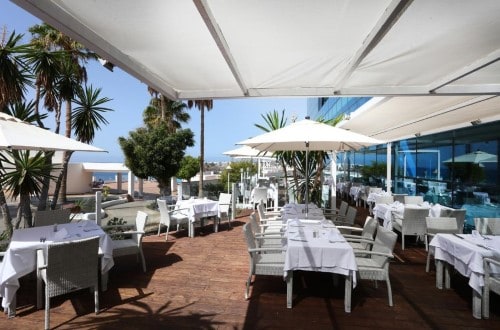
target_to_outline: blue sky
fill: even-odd
[[[106,106],[115,110],[106,114],[106,119],[111,123],[97,132],[93,145],[109,151],[105,153],[91,153],[77,152],[73,154],[71,162],[123,162],[124,158],[117,141],[120,136],[127,137],[129,132],[142,125],[142,113],[149,101],[150,97],[145,84],[116,67],[112,73],[97,63],[89,63],[87,68],[89,77],[88,84],[101,88],[101,95],[113,99]],[[307,98],[254,98],[250,99],[238,99],[214,100],[213,109],[205,114],[205,161],[227,161],[231,159],[221,153],[236,148],[235,143],[263,132],[255,127],[255,123],[264,124],[261,114],[265,114],[275,110],[280,111],[284,109],[289,122],[292,116],[302,119],[306,116]],[[30,35],[27,28],[41,21],[9,1],[0,1],[0,28],[6,27],[9,35],[12,31],[25,34],[26,42],[29,41]],[[187,150],[187,154],[197,157],[199,153],[200,114],[197,109],[189,110],[192,119],[183,126],[191,129],[195,135],[195,146]],[[46,125],[50,127],[53,122],[52,117],[46,121]]]

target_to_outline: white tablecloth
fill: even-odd
[[[6,252],[0,270],[0,295],[3,297],[1,306],[8,309],[20,285],[18,279],[27,274],[28,274],[36,269],[36,250],[41,249],[46,249],[48,243],[68,241],[98,236],[100,237],[99,246],[99,252],[102,256],[101,263],[101,271],[103,274],[109,271],[114,265],[113,258],[113,246],[111,238],[93,221],[83,221],[76,223],[61,224],[57,225],[58,231],[54,233],[53,226],[46,226],[15,230],[12,237],[9,247]],[[40,241],[41,237],[46,238],[45,242]]]
[[[330,272],[345,275],[352,275],[357,269],[354,252],[350,244],[345,241],[339,230],[332,225],[323,225],[321,221],[314,222],[308,219],[296,221],[292,220],[288,222],[286,233],[287,239],[286,254],[284,270],[285,278],[289,270],[304,270],[311,271]],[[353,276],[353,282],[355,285],[355,276]]]
[[[437,234],[430,243],[430,253],[434,255],[435,259],[445,261],[451,265],[464,276],[469,278],[469,284],[480,296],[482,293],[482,288],[484,285],[484,277],[483,258],[486,257],[500,256],[500,236],[486,236],[491,239],[484,239],[481,237],[474,237],[469,234],[459,234],[463,239],[451,234]]]
[[[201,220],[202,218],[215,216],[220,218],[219,202],[207,199],[191,199],[187,200],[181,200],[177,201],[176,205],[176,209],[186,209],[189,220],[189,236],[194,238],[194,223]],[[218,227],[214,222],[214,228]]]
[[[292,219],[305,218],[306,216],[305,204],[288,203],[283,206],[281,210],[281,216],[285,224],[287,220]],[[320,220],[325,219],[323,210],[313,203],[309,203],[308,208],[307,219],[313,219]]]
[[[352,286],[356,287],[356,276],[357,266],[353,249],[331,222],[306,219],[307,220],[289,220],[287,224],[286,237],[286,247],[284,273],[285,280],[290,276],[289,272],[297,270],[327,272],[339,274],[346,276],[345,299],[345,311],[350,313],[351,297],[351,285],[350,279],[352,279]]]
[[[390,204],[376,204],[373,210],[375,218],[379,218],[383,220],[383,225],[387,230],[392,230],[392,223],[395,218],[403,218],[404,214],[405,204],[399,202],[395,202]],[[412,203],[411,208],[419,208],[432,209],[429,205],[425,204],[421,205],[413,205]]]

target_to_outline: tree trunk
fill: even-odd
[[[200,109],[201,116],[200,125],[201,125],[200,130],[200,169],[199,186],[198,197],[202,198],[203,196],[203,188],[204,166],[204,110],[203,105]]]
[[[67,203],[67,169],[70,157],[71,157],[71,152],[65,151],[64,154],[63,173],[59,194],[59,199],[61,203]],[[65,130],[65,135],[67,138],[71,138],[71,112],[72,114],[71,105],[71,100],[66,100],[66,112],[65,117],[66,115]]]
[[[4,221],[5,229],[7,233],[9,239],[11,238],[13,231],[12,219],[9,211],[8,204],[7,204],[4,190],[0,186],[0,206]]]
[[[47,171],[47,175],[44,179],[43,181],[43,185],[40,193],[38,205],[37,210],[42,211],[46,210],[47,208],[48,195],[50,186],[50,183],[51,179],[49,175],[51,171],[52,166],[52,157],[54,154],[54,152],[50,151],[44,153],[45,155],[45,163],[48,167]]]
[[[52,210],[56,208],[60,194],[63,178],[66,177],[68,165],[72,152],[68,151],[64,153],[65,155],[63,162],[63,166],[61,171],[58,177],[55,188],[53,198],[53,200],[50,207]],[[63,203],[65,201],[61,200],[62,204]]]
[[[20,195],[20,202],[19,207],[21,208],[22,214],[24,218],[24,228],[29,228],[33,227],[32,218],[31,206],[29,205],[31,204],[30,199],[30,195],[28,194],[24,194],[26,195]]]

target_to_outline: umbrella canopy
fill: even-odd
[[[356,150],[365,147],[378,144],[382,144],[385,142],[367,136],[308,119],[304,119],[279,129],[240,142],[236,144],[246,145],[262,151],[306,151],[306,164],[308,161],[308,154],[310,150],[317,151],[329,151]],[[305,198],[306,206],[306,218],[308,209],[308,188]],[[306,184],[308,184],[308,175],[306,166]]]
[[[269,132],[263,134],[237,143],[241,145],[246,145],[262,151],[307,151],[311,150],[322,151],[331,151],[356,150],[364,147],[386,143],[382,141],[360,134],[322,123],[308,119],[300,120],[283,128]]]
[[[38,150],[82,151],[105,152],[105,150],[77,141],[36,126],[4,113],[0,113],[0,149]]]
[[[224,152],[223,154],[232,157],[249,158],[264,157],[272,157],[272,153],[268,152],[264,152],[248,146],[244,145],[244,146]]]
[[[446,163],[456,162],[465,163],[475,163],[477,164],[487,162],[497,162],[498,157],[496,155],[480,151],[479,150],[474,152],[455,157],[444,161]]]

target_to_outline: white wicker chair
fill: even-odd
[[[426,251],[428,251],[428,245],[430,241],[437,233],[444,233],[457,234],[461,233],[459,228],[458,223],[456,218],[448,217],[425,217],[426,225],[425,243]],[[426,272],[429,272],[430,268],[430,260],[431,256],[429,252],[427,253],[426,268]]]
[[[483,235],[500,235],[500,218],[474,218],[475,227],[478,232]]]
[[[246,285],[245,298],[250,299],[250,287],[253,275],[270,275],[283,277],[285,258],[284,252],[282,248],[261,248],[257,247],[250,223],[248,223],[243,226],[243,231],[247,244],[249,256],[249,273]]]
[[[420,204],[424,202],[423,197],[424,196],[404,196],[404,204]]]
[[[43,250],[37,250],[37,307],[41,309],[42,301],[42,284],[45,283],[45,329],[50,329],[50,298],[86,288],[92,288],[94,292],[95,312],[97,314],[99,310],[99,290],[98,285],[99,259],[98,255],[99,249],[99,237],[93,237],[76,241],[48,244],[46,256]]]
[[[282,222],[281,218],[281,214],[280,212],[268,211],[265,210],[265,205],[263,202],[259,202],[257,206],[257,210],[259,217],[260,222],[263,224],[280,223]]]
[[[349,205],[346,201],[341,201],[340,207],[337,209],[333,209],[323,208],[323,210],[325,217],[329,219],[334,220],[338,217],[345,217],[347,213]]]
[[[126,231],[117,233],[109,234],[112,238],[117,235],[121,236],[126,235],[131,235],[131,238],[113,240],[113,257],[117,257],[129,255],[137,255],[138,259],[140,257],[142,265],[143,271],[146,272],[146,267],[145,260],[142,248],[142,239],[145,233],[144,230],[148,217],[147,213],[138,210],[135,222],[135,231]],[[130,225],[123,226],[113,226],[113,228],[124,227],[130,227]]]
[[[231,228],[231,218],[230,214],[231,210],[232,194],[224,193],[220,193],[219,198],[219,209],[220,217],[215,221],[219,222],[217,224],[217,228],[220,223],[222,219],[222,217],[226,217],[227,219],[228,225],[228,229]]]
[[[390,260],[393,256],[392,252],[397,239],[397,234],[384,228],[380,225],[377,229],[377,233],[371,251],[365,251],[355,250],[359,278],[365,280],[371,280],[375,281],[375,285],[377,288],[377,281],[385,280],[386,282],[388,294],[389,306],[393,306],[392,291],[390,281],[389,270]]]
[[[355,222],[355,220],[357,213],[357,208],[352,206],[349,206],[347,212],[345,216],[341,216],[339,215],[337,216],[333,219],[333,223],[338,226],[353,226]]]
[[[500,260],[489,258],[483,258],[484,273],[485,273],[483,290],[482,297],[482,303],[481,301],[483,316],[485,319],[489,318],[489,298],[490,290],[500,295],[500,278],[498,275],[498,271],[493,273],[491,268],[493,265],[496,269],[500,269]]]
[[[373,244],[375,234],[378,226],[377,220],[372,217],[367,216],[363,228],[356,227],[342,226],[337,226],[338,229],[347,230],[353,232],[359,232],[361,235],[343,234],[343,235],[352,247],[353,249],[362,250],[366,250],[372,247],[370,243],[371,241]]]
[[[178,231],[181,224],[187,224],[189,227],[189,219],[187,209],[179,209],[169,210],[168,204],[166,200],[161,199],[157,199],[157,202],[160,213],[160,221],[158,227],[158,237],[160,234],[161,226],[163,225],[167,227],[165,238],[166,242],[168,239],[168,237],[170,226],[175,225],[177,226],[176,230]]]
[[[270,229],[266,232],[261,230],[262,226],[268,227],[265,225],[261,225],[257,222],[257,218],[255,212],[252,212],[249,217],[250,221],[250,227],[254,236],[256,241],[256,245],[259,247],[275,247],[279,248],[282,246],[282,242],[283,234],[281,230],[282,226]]]
[[[440,217],[448,217],[455,218],[457,222],[459,233],[463,233],[464,226],[465,222],[466,213],[466,209],[457,209],[441,208],[440,213]]]
[[[405,236],[411,235],[416,235],[418,241],[418,236],[424,236],[426,233],[426,225],[425,218],[429,215],[429,210],[424,208],[413,208],[410,206],[406,206],[404,210],[403,219],[397,218],[392,222],[393,229],[397,230],[401,232],[402,240],[402,249],[405,250]]]
[[[68,223],[72,220],[70,219],[71,209],[57,209],[55,210],[37,211],[34,213],[33,226],[35,227],[46,226],[56,224],[61,224]]]

